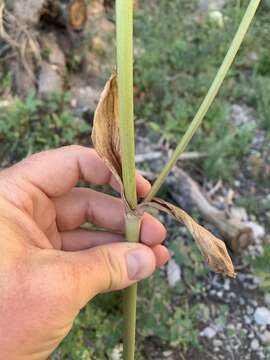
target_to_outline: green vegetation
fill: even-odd
[[[198,326],[200,319],[200,307],[196,305],[191,306],[185,303],[175,307],[171,305],[172,291],[166,283],[162,275],[157,273],[150,279],[142,282],[138,299],[138,316],[137,320],[138,334],[138,339],[136,359],[140,358],[144,339],[151,336],[157,337],[161,343],[173,346],[179,346],[186,351],[190,347],[200,348],[198,336],[199,334]],[[57,359],[57,353],[61,353],[62,359],[70,359],[101,360],[110,359],[114,348],[121,342],[122,336],[121,330],[123,325],[122,319],[121,302],[121,294],[116,293],[109,295],[103,295],[98,297],[88,306],[81,312],[70,335],[66,338],[52,359]]]
[[[223,26],[205,14],[199,13],[197,1],[186,1],[176,0],[171,2],[161,1],[156,7],[150,2],[144,5],[137,14],[136,29],[136,46],[137,60],[135,64],[135,79],[137,92],[136,109],[139,118],[143,118],[154,140],[162,136],[169,138],[173,144],[177,138],[184,133],[207,90],[225,54],[238,25],[248,1],[238,2],[226,6],[222,12]],[[251,139],[255,132],[254,126],[249,126],[239,129],[237,124],[233,123],[231,119],[230,104],[237,103],[245,103],[257,109],[256,115],[259,119],[259,124],[268,131],[269,124],[269,115],[267,110],[269,105],[269,91],[266,91],[270,76],[270,69],[266,54],[264,38],[269,30],[264,13],[269,7],[269,2],[264,2],[246,38],[234,65],[223,85],[221,93],[216,100],[208,113],[200,131],[196,135],[190,147],[208,154],[207,158],[200,162],[203,171],[213,178],[220,177],[228,181],[237,174],[240,159],[247,153]],[[252,59],[258,56],[258,61]]]
[[[84,143],[86,138],[89,136],[90,128],[89,124],[83,119],[75,116],[69,109],[70,97],[68,93],[64,94],[53,94],[46,100],[41,100],[36,97],[34,93],[30,93],[25,100],[14,98],[0,104],[0,161],[7,160],[10,162],[17,161],[34,152],[75,143]]]
[[[263,290],[270,291],[270,274],[269,270],[270,266],[270,245],[268,245],[264,247],[264,253],[260,256],[256,257],[249,260],[251,267],[252,267],[255,274],[260,280],[260,286]]]

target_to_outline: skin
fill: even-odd
[[[71,146],[36,154],[11,167],[0,172],[0,358],[10,360],[34,360],[47,359],[71,329],[74,320],[80,310],[90,300],[99,293],[122,289],[151,275],[157,267],[162,266],[169,258],[168,250],[161,244],[167,234],[163,225],[150,215],[145,213],[142,220],[140,244],[132,244],[124,242],[124,209],[120,199],[85,188],[74,188],[78,181],[102,185],[109,184],[117,190],[118,186],[111,174],[94,150],[77,146]],[[137,176],[137,192],[140,197],[144,197],[150,189],[150,184],[140,176]],[[107,232],[84,230],[79,227],[87,221],[107,230]]]

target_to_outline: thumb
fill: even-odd
[[[78,288],[78,298],[80,308],[84,306],[89,300],[99,293],[104,292],[122,289],[127,287],[139,280],[143,279],[151,275],[154,271],[156,267],[156,260],[154,252],[148,247],[142,244],[128,243],[114,243],[100,246],[87,250],[69,253],[67,255],[69,258],[69,263],[73,269],[72,273],[77,284]]]

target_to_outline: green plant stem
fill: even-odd
[[[246,34],[261,0],[251,0],[249,4],[242,20],[225,57],[208,91],[196,114],[187,130],[175,150],[171,157],[154,183],[150,191],[145,199],[146,202],[151,200],[156,194],[164,182],[167,176],[191,140],[196,131],[201,124],[203,119],[213,102],[228,72],[237,53]]]
[[[123,179],[124,188],[126,199],[131,208],[135,209],[137,204],[137,200],[135,178],[135,159],[134,128],[133,105],[133,0],[116,0],[116,19],[117,41],[117,72],[119,103],[120,129],[120,139]]]
[[[124,356],[124,360],[134,360],[135,350],[136,326],[136,310],[137,288],[137,284],[135,284],[130,287],[124,291],[123,303],[124,311],[124,335],[123,339],[124,345],[124,350],[123,354]],[[136,216],[127,216],[126,221],[126,236],[128,241],[133,242],[138,242],[140,233],[140,222]]]
[[[133,107],[133,0],[116,0],[116,20],[117,42],[117,72],[119,103],[120,131],[120,141],[122,164],[122,174],[124,187],[125,197],[130,207],[135,210],[137,204],[137,200],[135,174],[135,151],[134,130]],[[124,291],[124,360],[134,360],[135,346],[136,320],[136,309],[137,285],[133,285]],[[126,215],[126,239],[131,242],[139,242],[140,220],[136,216]]]

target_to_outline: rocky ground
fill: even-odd
[[[216,359],[249,360],[270,359],[270,291],[262,291],[262,279],[255,275],[247,259],[254,258],[263,254],[265,245],[269,244],[269,211],[263,214],[258,218],[251,214],[244,208],[234,207],[235,202],[238,198],[247,194],[253,194],[258,202],[270,199],[269,186],[257,190],[256,180],[251,176],[256,170],[252,158],[263,159],[264,153],[269,150],[265,144],[265,132],[258,130],[252,142],[249,154],[243,159],[239,175],[234,181],[233,186],[229,187],[223,184],[217,187],[210,180],[198,178],[199,181],[204,183],[204,188],[211,196],[211,202],[221,209],[228,205],[233,208],[234,217],[247,222],[252,229],[255,238],[254,242],[239,254],[232,254],[233,260],[237,274],[236,279],[229,279],[212,273],[203,279],[202,291],[189,299],[190,303],[200,303],[201,307],[200,330],[200,339],[203,349],[199,352],[191,350],[184,354],[176,350],[159,347],[156,338],[148,339],[145,344],[145,355],[147,359],[179,359],[194,360],[200,358],[205,360]],[[143,173],[152,178],[153,172],[158,171],[161,162],[161,155],[158,155],[157,150],[164,156],[170,151],[167,147],[163,148],[159,145],[147,144],[143,140],[143,144],[138,143],[137,149],[147,148],[146,153],[156,157]],[[249,126],[256,121],[252,116],[252,110],[246,106],[234,104],[231,110],[232,121],[237,121],[239,126]],[[184,270],[173,258],[166,267],[167,280],[171,287],[176,288],[183,279],[181,275]],[[167,195],[177,199],[175,195],[175,189],[179,188],[179,184],[175,183],[175,179],[172,174],[168,180],[173,187],[173,194],[168,191]],[[178,166],[188,169],[192,160],[179,162]],[[166,217],[165,221],[170,228],[171,222]],[[270,272],[270,263],[268,263],[265,270]],[[215,231],[210,225],[211,230]],[[137,159],[141,160],[139,155]]]

